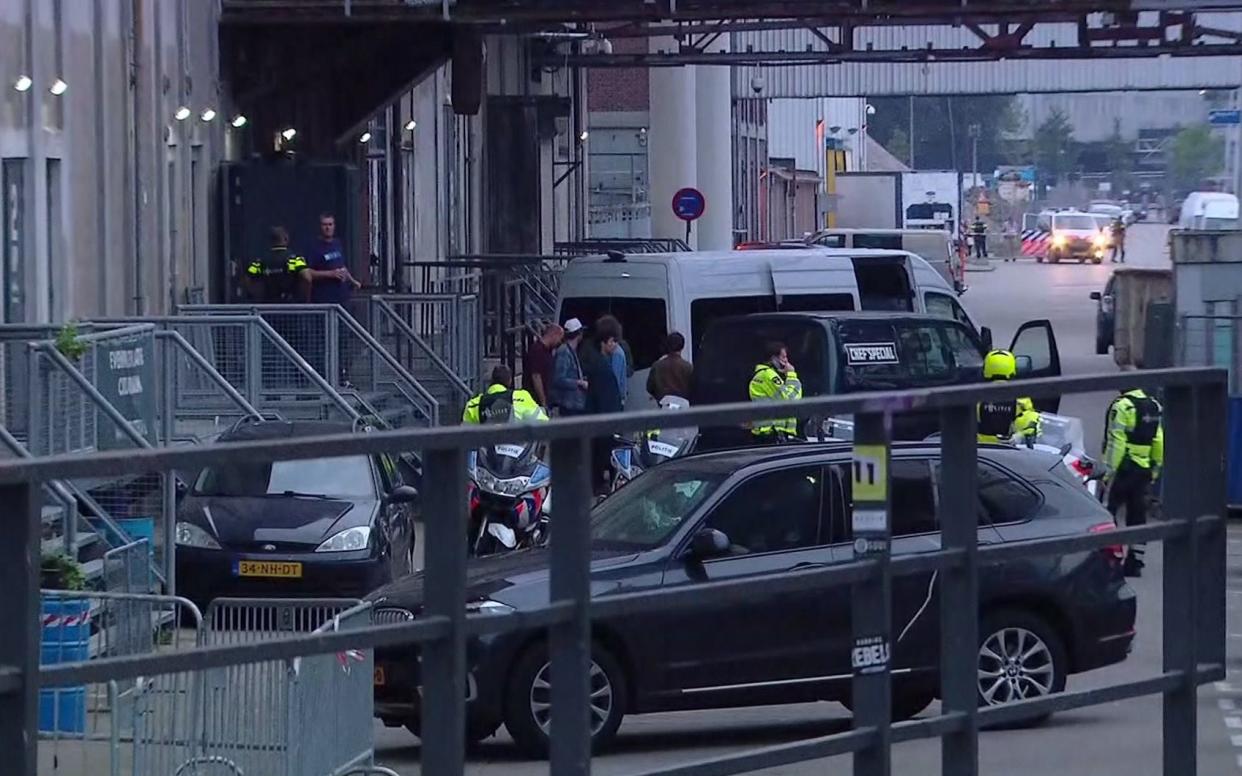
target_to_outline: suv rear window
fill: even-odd
[[[695,357],[696,403],[721,403],[731,401],[745,401],[749,398],[748,388],[755,366],[765,360],[767,342],[775,341],[783,343],[803,385],[804,396],[824,394],[825,355],[827,348],[827,332],[819,322],[805,320],[769,321],[737,319],[718,322],[709,329]]]
[[[845,391],[907,388],[959,383],[980,379],[983,348],[970,332],[960,325],[947,321],[895,321],[877,320],[842,320],[839,325],[843,387]]]

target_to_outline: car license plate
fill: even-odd
[[[381,665],[374,668],[374,680],[373,682],[375,686],[384,686],[386,683],[385,670]]]
[[[245,577],[252,577],[298,579],[303,577],[302,563],[298,562],[268,561],[249,561],[243,560],[237,562],[234,568],[234,576]]]

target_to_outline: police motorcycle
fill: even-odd
[[[469,483],[469,551],[474,556],[492,555],[541,545],[546,538],[550,499],[551,472],[544,460],[544,444],[531,441],[482,446],[467,455]],[[513,408],[501,405],[489,408],[485,413],[487,423],[508,420]]]
[[[612,474],[610,491],[614,492],[646,470],[672,459],[685,456],[692,452],[699,437],[697,426],[654,430],[639,434],[636,438],[615,437],[616,446],[612,451],[610,458]],[[683,397],[668,395],[659,401],[660,410],[675,411],[689,408],[689,401]]]

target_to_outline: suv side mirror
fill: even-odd
[[[388,495],[386,500],[390,504],[408,504],[416,502],[419,498],[419,492],[414,488],[408,485],[400,485],[393,489]]]
[[[1016,369],[1017,376],[1023,376],[1031,373],[1033,369],[1033,362],[1031,357],[1027,355],[1015,355]]]
[[[993,348],[993,334],[990,327],[985,326],[980,329],[980,334],[985,350],[990,352]]]
[[[1090,299],[1098,302],[1101,300],[1102,296],[1101,292],[1097,291],[1090,292]]]
[[[716,529],[706,528],[696,533],[693,538],[690,549],[690,557],[699,560],[704,560],[716,557],[726,553],[730,546],[730,542],[726,534]]]

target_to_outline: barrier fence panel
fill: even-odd
[[[1175,351],[1178,365],[1220,367],[1228,370],[1230,394],[1242,394],[1242,315],[1181,315],[1178,321]]]
[[[781,406],[781,414],[809,417],[856,416],[856,440],[801,448],[852,462],[854,554],[840,562],[738,579],[622,593],[602,588],[592,594],[589,479],[582,462],[590,439],[659,427],[667,418],[659,410],[525,425],[437,428],[254,443],[0,463],[0,501],[31,517],[42,481],[202,467],[240,453],[259,461],[424,450],[426,555],[423,604],[406,619],[376,616],[374,625],[343,612],[349,627],[232,643],[205,643],[191,650],[44,666],[33,683],[36,623],[30,565],[38,546],[20,519],[13,522],[13,542],[0,544],[0,615],[11,623],[27,623],[26,638],[0,640],[0,676],[17,679],[0,683],[0,754],[18,776],[34,776],[35,762],[24,735],[33,729],[35,690],[104,681],[173,682],[164,677],[186,675],[163,696],[174,706],[148,715],[160,746],[182,745],[197,728],[172,728],[195,708],[226,715],[221,735],[197,735],[200,750],[181,749],[180,755],[229,759],[278,750],[290,731],[271,716],[249,718],[254,708],[280,708],[301,691],[287,660],[325,656],[321,667],[341,693],[351,693],[350,651],[416,644],[424,706],[437,712],[422,719],[421,771],[439,776],[464,773],[468,643],[479,637],[510,633],[525,639],[547,629],[551,670],[551,773],[589,774],[591,623],[656,612],[675,617],[680,608],[741,603],[758,596],[851,590],[855,726],[851,731],[652,771],[682,774],[741,773],[853,752],[855,774],[888,775],[891,743],[941,736],[943,773],[959,776],[978,774],[978,729],[1152,694],[1161,696],[1162,773],[1173,776],[1196,773],[1197,686],[1225,677],[1225,549],[1223,457],[1226,374],[1219,369],[1176,369],[813,398]],[[1164,475],[1164,519],[1148,525],[978,546],[977,514],[968,482],[977,475],[974,447],[977,402],[1134,388],[1163,392],[1166,443],[1184,453],[1168,458]],[[1087,553],[1115,545],[1163,540],[1162,665],[1153,675],[1130,671],[1127,680],[975,710],[979,665],[970,622],[978,613],[978,568],[1033,556]],[[550,525],[550,592],[546,603],[509,614],[467,613],[465,466],[467,452],[481,446],[533,440],[549,443],[557,512]],[[891,725],[889,648],[894,636],[886,590],[893,580],[933,572],[946,575],[940,598],[941,714]],[[941,548],[892,557],[889,497],[884,464],[890,458],[892,416],[912,410],[941,413],[939,476],[942,496],[960,509],[941,511]],[[772,417],[773,407],[748,403],[685,409],[677,421],[688,426],[732,426]],[[286,757],[244,772],[281,774],[297,757]],[[357,749],[346,741],[329,758]]]
[[[478,315],[477,298],[446,295],[393,295],[370,297],[366,317],[368,328],[384,346],[391,353],[431,391],[452,416],[458,415],[469,397],[477,392],[482,362],[480,349],[482,330]]]
[[[290,346],[299,358],[292,362],[274,340],[250,349],[249,359],[255,360],[252,372],[262,376],[262,390],[306,389],[302,384],[307,374],[299,367],[303,362],[314,375],[348,399],[362,416],[369,416],[384,427],[434,425],[438,420],[438,402],[366,328],[338,305],[285,304],[281,305],[191,305],[181,308],[182,314],[201,317],[259,315],[277,335],[274,339]]]
[[[41,595],[41,664],[46,666],[69,662],[173,652],[195,646],[201,615],[191,602],[173,597],[127,592],[42,590]],[[135,699],[142,681],[131,678],[87,683],[71,687],[42,691],[39,700],[39,773],[55,773],[70,776],[127,776],[132,773],[132,747],[136,722]]]

